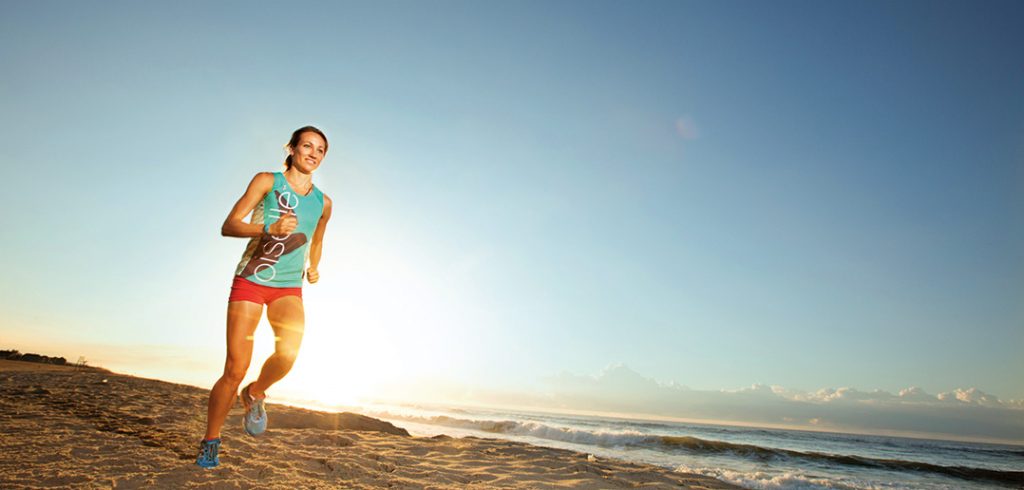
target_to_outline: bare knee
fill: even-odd
[[[226,364],[222,378],[230,385],[236,387],[243,381],[248,369],[248,365],[243,363],[233,362],[229,360]]]
[[[294,363],[297,358],[298,350],[283,350],[276,353],[281,362],[290,368]]]
[[[298,349],[285,348],[283,349],[279,349],[275,351],[275,355],[278,359],[281,366],[288,370],[290,370],[297,358],[298,353]]]

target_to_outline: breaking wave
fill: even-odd
[[[808,461],[846,467],[854,467],[906,472],[929,473],[967,480],[982,480],[1007,484],[1019,484],[1024,481],[1024,471],[1008,471],[962,466],[946,466],[917,461],[871,458],[862,456],[808,452],[738,443],[710,440],[686,436],[657,435],[629,430],[592,430],[555,426],[533,421],[467,419],[443,415],[423,416],[384,413],[375,414],[384,418],[499,434],[506,434],[579,444],[607,447],[622,447],[651,449],[666,452],[683,452],[697,455],[706,454],[726,454],[756,461],[780,460],[785,459]]]

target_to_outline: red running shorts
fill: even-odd
[[[302,287],[286,288],[278,288],[260,285],[236,275],[233,281],[229,298],[229,302],[242,301],[247,301],[259,304],[269,304],[278,299],[287,296],[295,296],[302,297]]]

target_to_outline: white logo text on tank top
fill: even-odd
[[[270,235],[271,240],[267,242],[263,245],[263,253],[258,260],[261,262],[254,268],[253,277],[262,282],[268,282],[273,280],[276,275],[276,270],[275,265],[284,252],[286,248],[283,242],[291,236],[291,233],[282,236]],[[278,194],[277,202],[278,206],[270,211],[277,214],[278,220],[287,215],[292,214],[297,218],[297,214],[295,211],[299,205],[299,198],[287,190]],[[260,274],[265,271],[269,271],[269,278]]]

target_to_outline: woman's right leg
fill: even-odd
[[[220,438],[220,431],[237,395],[239,386],[243,380],[250,363],[253,349],[253,335],[262,315],[263,305],[246,301],[233,301],[228,303],[227,316],[227,355],[223,374],[213,387],[210,394],[208,406],[208,419],[205,439]]]

